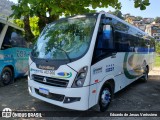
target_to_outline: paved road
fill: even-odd
[[[138,111],[160,111],[160,68],[155,68],[150,74],[148,82],[144,83],[140,81],[137,81],[130,85],[126,88],[116,94],[115,93],[114,99],[111,104],[108,110],[109,111]],[[7,107],[12,109],[13,110],[24,110],[45,111],[68,111],[68,109],[66,109],[47,103],[40,100],[36,99],[29,95],[27,88],[27,78],[20,78],[22,79],[15,80],[17,81],[13,84],[3,87],[0,88],[0,111],[2,111],[2,109]],[[64,118],[67,119],[81,119],[79,116],[83,116],[86,114],[80,114],[76,117],[68,118]],[[98,107],[94,107],[89,110],[93,111],[96,111]],[[153,118],[149,117],[148,120],[152,120],[152,119],[156,120],[159,119],[155,117]],[[121,118],[115,118],[119,120],[124,119],[125,118],[119,117]],[[87,119],[96,119],[97,117],[92,118],[88,117]],[[107,119],[103,117],[99,118],[97,119]],[[142,120],[142,119],[146,119],[144,116],[143,118],[139,118]],[[111,118],[107,118],[110,119],[114,119],[112,116]],[[134,119],[132,116],[130,119]],[[53,118],[56,119],[60,119],[58,118]],[[63,112],[62,115],[63,117]]]

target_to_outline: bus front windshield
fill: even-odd
[[[70,60],[77,59],[83,56],[87,51],[89,47],[92,36],[96,21],[96,17],[88,17],[85,16],[81,17],[73,17],[65,19],[60,20],[56,22],[50,24],[46,26],[39,37],[37,42],[34,47],[32,52],[32,56],[35,58],[45,59],[58,60]]]

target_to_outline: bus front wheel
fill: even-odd
[[[111,101],[113,93],[112,94],[112,89],[110,85],[108,84],[107,84],[103,86],[100,93],[99,98],[99,103],[100,111],[102,112],[106,111]]]
[[[0,76],[0,85],[3,86],[10,84],[13,80],[13,75],[12,71],[9,67],[5,67],[2,71],[1,75]]]

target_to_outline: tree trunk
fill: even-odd
[[[38,15],[39,19],[38,24],[40,32],[41,32],[47,23],[47,22],[44,16],[40,15]]]
[[[39,19],[38,24],[40,32],[41,32],[46,25],[47,24],[48,24],[58,19],[60,17],[55,15],[54,15],[47,17],[43,15],[38,14],[40,15],[38,15]]]
[[[24,16],[24,21],[23,19],[24,24],[25,36],[27,41],[31,42],[32,41],[33,42],[34,37],[35,37],[32,32],[31,29],[29,19],[29,15],[25,15],[27,16]]]

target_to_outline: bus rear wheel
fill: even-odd
[[[3,86],[7,85],[11,83],[12,83],[13,79],[13,75],[12,71],[9,67],[5,67],[2,71],[1,75],[0,76],[0,85]]]
[[[99,103],[100,111],[102,112],[106,111],[112,99],[112,95],[113,95],[111,87],[108,85],[104,85],[101,90],[99,97]]]
[[[144,70],[143,76],[142,79],[143,82],[147,82],[148,80],[148,72],[149,74],[148,70],[149,72],[147,65]]]

